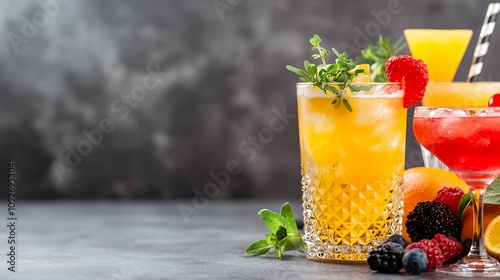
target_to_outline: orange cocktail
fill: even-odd
[[[430,82],[427,86],[426,92],[422,101],[422,105],[427,106],[488,106],[488,100],[496,93],[500,92],[500,82],[481,82],[471,83],[463,82],[441,83],[434,83]]]
[[[452,81],[464,55],[473,33],[472,30],[462,29],[405,29],[404,34],[412,56],[418,59],[422,59],[427,64],[429,76],[429,81],[440,82],[450,82]]]
[[[362,84],[369,89],[345,96],[352,108],[352,113],[343,106],[335,106],[332,102],[338,98],[332,94],[327,94],[307,83],[300,83],[297,87],[302,173],[302,180],[305,240],[308,245],[308,258],[330,261],[338,260],[365,261],[371,248],[379,244],[390,235],[401,232],[402,222],[402,184],[405,154],[406,120],[407,110],[402,105],[403,92],[401,84]]]

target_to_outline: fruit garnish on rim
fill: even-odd
[[[421,60],[417,60],[409,55],[400,55],[389,58],[386,63],[386,73],[390,82],[404,82],[404,91],[403,106],[406,108],[421,101],[424,95],[426,87],[428,83],[428,70],[426,64]]]
[[[361,74],[366,73],[368,67],[356,65],[353,60],[348,58],[347,53],[339,53],[336,49],[332,48],[332,50],[337,57],[335,63],[329,64],[326,63],[326,59],[331,53],[319,45],[323,41],[318,35],[314,35],[310,40],[312,46],[312,50],[317,50],[318,54],[312,55],[313,59],[320,59],[322,63],[317,65],[308,61],[309,60],[304,61],[304,70],[288,65],[285,67],[290,71],[300,76],[300,80],[307,83],[311,83],[322,90],[327,94],[330,92],[336,95],[340,99],[333,102],[338,107],[341,103],[351,112],[352,110],[350,103],[343,96],[347,89],[355,91],[356,88],[352,87],[351,84],[358,75]],[[332,86],[328,83],[340,83],[339,87]]]
[[[500,93],[498,93],[494,94],[489,100],[488,105],[490,107],[499,107],[500,105]]]

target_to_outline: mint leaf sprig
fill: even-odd
[[[500,204],[500,177],[496,178],[488,187],[485,193],[484,200],[484,204]],[[460,200],[458,209],[457,214],[457,218],[461,219],[469,205],[473,202],[474,196],[470,191],[464,194]]]
[[[358,74],[364,73],[364,69],[355,69],[356,65],[352,59],[348,59],[347,53],[339,53],[336,49],[332,48],[332,50],[337,57],[334,64],[327,64],[326,59],[331,53],[319,45],[323,41],[318,35],[314,35],[310,40],[312,46],[312,50],[317,50],[319,53],[311,55],[313,59],[321,59],[321,64],[317,65],[308,61],[309,60],[304,61],[304,70],[303,70],[287,64],[286,69],[298,75],[303,82],[311,83],[325,92],[326,95],[328,90],[339,97],[331,103],[336,104],[337,108],[341,103],[352,113],[352,109],[348,101],[342,96],[347,88],[355,89],[349,85]],[[327,84],[332,82],[341,83],[338,88]]]
[[[499,177],[491,183],[488,187],[485,193],[484,199],[484,203],[493,204],[500,204],[500,177]]]
[[[470,192],[466,193],[462,196],[458,206],[457,215],[458,219],[462,219],[463,216],[467,208],[472,202],[473,198],[474,199],[471,192],[469,191]]]
[[[274,248],[274,252],[277,259],[282,259],[282,255],[287,251],[293,247],[295,247],[301,252],[306,252],[306,245],[301,236],[298,230],[290,204],[287,201],[281,208],[280,214],[266,209],[260,210],[258,214],[271,232],[265,235],[265,239],[258,240],[250,244],[246,250],[246,253],[253,256],[257,256],[265,254]]]
[[[395,43],[391,44],[390,41],[390,37],[384,37],[380,34],[376,45],[370,44],[364,49],[361,51],[361,55],[356,58],[356,62],[361,64],[365,63],[370,64],[371,76],[371,80],[375,82],[388,82],[385,66],[387,59],[398,54],[407,46],[404,42],[404,37],[399,38]]]

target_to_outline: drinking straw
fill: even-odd
[[[484,21],[478,40],[475,50],[471,67],[468,76],[468,82],[476,82],[478,79],[482,71],[484,59],[487,53],[491,36],[495,28],[496,15],[500,12],[500,3],[490,3]]]

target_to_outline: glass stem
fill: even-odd
[[[473,198],[473,222],[474,220],[473,229],[473,236],[472,245],[468,254],[468,257],[481,259],[483,258],[487,258],[488,255],[483,242],[483,200],[487,185],[471,185],[470,188],[472,192]]]

